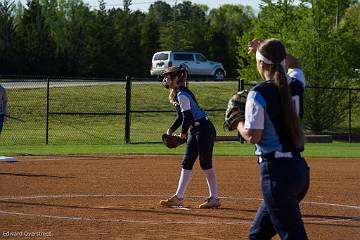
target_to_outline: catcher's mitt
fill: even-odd
[[[225,119],[223,125],[224,129],[231,131],[236,129],[239,122],[245,120],[245,106],[248,93],[247,89],[242,91],[240,91],[235,94],[229,99],[227,109],[225,115]]]
[[[186,139],[184,139],[178,136],[174,135],[163,134],[162,136],[162,140],[164,144],[165,145],[169,148],[175,148],[182,144],[186,142]]]

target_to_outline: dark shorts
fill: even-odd
[[[299,202],[303,199],[307,192],[309,187],[309,168],[305,160],[298,154],[294,154],[294,158],[275,158],[272,156],[263,158],[260,164],[261,186],[264,200],[262,201],[250,230],[249,239],[271,239],[277,232],[283,240],[304,240],[308,239],[301,216]]]
[[[200,165],[203,170],[207,170],[212,168],[212,157],[214,144],[216,137],[216,131],[214,126],[210,120],[203,119],[202,121],[199,121],[199,125],[191,128],[187,141],[186,149],[182,163],[183,168],[187,170],[192,170],[194,163],[199,155]]]

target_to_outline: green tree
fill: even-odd
[[[132,3],[132,0],[123,0],[123,8],[125,13],[129,13],[130,11],[130,7]]]
[[[344,37],[344,39],[348,42],[347,45],[351,48],[347,52],[351,54],[348,59],[351,59],[351,63],[353,64],[352,69],[360,69],[360,20],[359,22],[360,16],[360,2],[352,4],[344,13],[341,18],[339,24],[339,30]],[[355,79],[360,77],[359,72],[353,71]]]
[[[208,9],[206,5],[202,5],[194,4],[191,9],[191,13],[190,24],[189,28],[184,31],[189,32],[187,36],[192,43],[193,50],[201,52],[207,55],[209,54],[209,43],[207,38],[206,37],[209,27],[209,22],[208,17],[205,13],[209,10]]]
[[[147,75],[151,64],[151,59],[154,53],[158,51],[162,50],[160,46],[160,28],[166,24],[169,20],[171,16],[171,6],[163,1],[158,1],[150,5],[148,14],[145,17],[144,22],[142,26],[141,33],[141,40],[140,44],[144,54],[143,58],[145,59],[145,66],[148,67],[145,71]]]
[[[254,56],[246,56],[246,44],[251,38],[255,36],[259,38],[269,38],[274,37],[279,38],[285,42],[287,46],[287,50],[301,59],[308,86],[319,85],[323,87],[329,87],[350,86],[350,80],[353,74],[353,65],[350,57],[353,49],[350,45],[355,41],[349,41],[348,36],[345,32],[352,32],[353,29],[339,28],[336,19],[341,19],[344,14],[351,5],[351,1],[342,1],[340,6],[336,0],[327,1],[323,0],[315,0],[311,1],[301,1],[300,5],[294,5],[292,1],[278,1],[276,4],[271,1],[262,1],[261,10],[257,19],[254,23],[254,29],[248,34],[239,40],[238,57],[244,61],[239,61],[240,67],[239,72],[244,77],[254,77],[256,71]],[[305,112],[304,121],[306,128],[316,133],[331,129],[339,123],[343,121],[347,111],[347,98],[344,98],[344,93],[338,90],[308,89],[305,96]]]
[[[171,6],[167,3],[164,1],[157,1],[152,4],[151,4],[149,8],[148,15],[155,19],[153,20],[158,23],[161,23],[169,21],[173,15],[172,16],[171,10]]]
[[[294,38],[296,43],[298,38],[293,35],[297,30],[297,25],[301,23],[301,19],[305,18],[304,7],[299,7],[295,6],[293,0],[278,1],[273,3],[271,0],[262,0],[260,6],[260,11],[257,18],[253,18],[253,28],[242,36],[238,38],[237,59],[238,57],[238,67],[237,71],[241,78],[244,78],[252,83],[260,80],[260,76],[257,74],[255,58],[254,56],[247,53],[247,45],[250,40],[256,37],[261,39],[272,38],[279,38],[287,43],[287,48],[293,41]]]
[[[192,3],[188,1],[185,1],[181,3],[174,6],[171,10],[171,14],[169,18],[166,23],[160,29],[160,43],[161,49],[168,50],[189,50],[193,49],[193,41],[189,37],[189,28],[191,28],[191,13]]]
[[[160,28],[160,48],[164,50],[193,50],[206,53],[208,49],[208,46],[205,38],[203,37],[206,35],[208,27],[208,23],[206,15],[207,8],[203,5],[191,4],[193,3],[189,1],[185,1],[181,3],[176,5],[172,8],[169,16],[166,22]]]
[[[88,6],[84,4],[81,0],[73,0],[71,1],[61,3],[60,8],[66,20],[63,31],[64,36],[64,40],[62,44],[63,54],[63,74],[88,76],[91,75],[94,63],[94,53],[96,50],[96,44],[91,33],[95,32],[92,29],[95,16],[90,10]]]
[[[237,44],[237,39],[252,28],[252,20],[254,17],[254,12],[249,6],[224,4],[220,8],[211,10],[209,16],[209,21],[210,25],[207,36],[209,43],[209,47],[210,57],[222,62],[228,71],[228,75],[235,76],[237,72],[231,71],[237,69],[237,58],[236,54]]]
[[[27,1],[27,7],[24,12],[20,25],[18,27],[20,40],[23,47],[22,51],[24,58],[24,73],[33,75],[34,74],[56,74],[56,64],[54,64],[55,46],[54,42],[51,36],[49,25],[47,24],[44,12],[42,6],[38,0]]]
[[[99,10],[93,11],[93,20],[92,25],[90,29],[91,38],[94,44],[94,47],[92,57],[93,57],[92,62],[93,62],[92,67],[90,70],[92,76],[107,77],[115,76],[119,73],[115,70],[120,67],[118,67],[118,43],[115,38],[116,32],[114,26],[114,22],[118,17],[120,11],[116,12],[108,12],[105,6],[105,2],[101,1],[99,3]],[[121,14],[124,14],[124,11],[121,11]]]
[[[312,2],[308,12],[298,29],[297,33],[298,43],[292,45],[293,52],[298,53],[303,62],[308,85],[313,86],[318,85],[324,87],[340,87],[351,86],[350,81],[352,73],[352,61],[349,57],[352,50],[350,45],[351,43],[345,34],[343,34],[344,29],[339,29],[336,20],[341,17],[350,5],[350,1],[343,1],[340,7],[337,0],[329,1],[317,0]],[[306,112],[305,113],[305,127],[315,133],[320,133],[333,128],[343,121],[348,111],[348,98],[344,96],[344,92],[337,90],[326,90],[317,88],[315,89],[309,89],[306,94],[305,103]]]
[[[114,42],[116,45],[116,51],[117,55],[115,60],[117,65],[118,71],[119,76],[123,77],[127,75],[134,76],[143,76],[146,70],[148,71],[148,65],[145,64],[145,61],[143,51],[140,46],[141,39],[141,30],[145,17],[143,13],[139,11],[137,11],[130,13],[118,11],[115,19],[114,20],[114,30],[116,34],[114,36]]]
[[[12,74],[16,73],[18,64],[16,64],[17,58],[17,49],[18,49],[16,36],[15,21],[15,8],[14,1],[6,0],[2,0],[4,1],[0,1],[0,67],[0,74]]]
[[[149,63],[150,65],[150,60],[154,52],[156,52],[159,48],[159,30],[160,26],[159,25],[152,16],[148,15],[145,18],[143,26],[142,24],[141,35],[141,40],[140,45],[141,43],[141,48],[143,49],[145,58],[149,59]]]

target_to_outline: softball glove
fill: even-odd
[[[184,139],[179,136],[173,135],[163,134],[162,136],[162,140],[165,146],[167,146],[169,148],[175,148],[181,145],[186,142],[186,139]]]
[[[244,121],[245,119],[245,108],[248,91],[246,90],[242,90],[244,91],[240,91],[235,94],[229,99],[227,108],[223,125],[224,129],[231,131],[237,129],[237,126],[240,121]]]

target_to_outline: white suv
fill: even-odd
[[[160,51],[162,52],[157,52],[153,55],[151,68],[150,73],[153,76],[157,76],[162,74],[164,70],[168,67],[175,66],[183,66],[187,71],[190,76],[211,76],[218,80],[223,80],[226,75],[226,72],[222,64],[218,62],[208,60],[205,56],[200,53],[195,52],[175,51]]]

